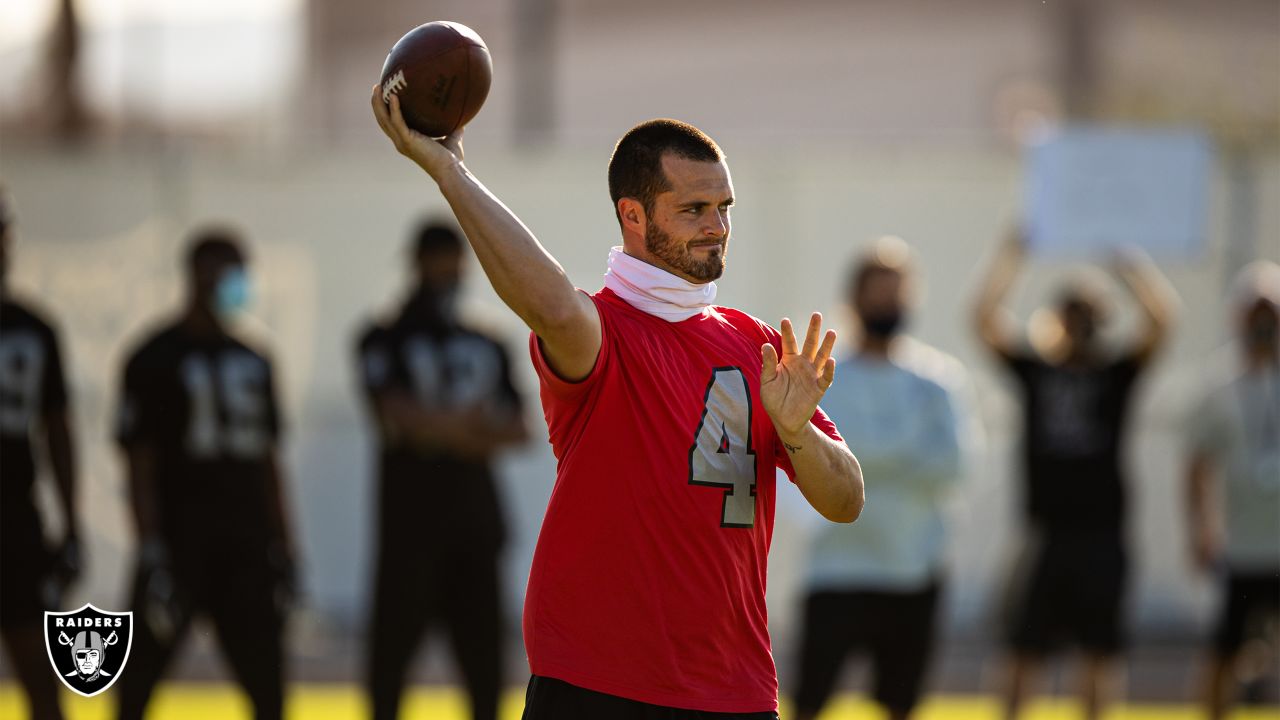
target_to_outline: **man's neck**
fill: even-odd
[[[194,336],[204,338],[214,338],[223,336],[227,334],[225,328],[215,314],[204,305],[197,302],[191,302],[179,322],[185,331]]]
[[[1064,338],[1056,343],[1038,351],[1041,358],[1044,362],[1057,367],[1080,368],[1090,368],[1097,364],[1098,355],[1094,347],[1090,344],[1076,343]]]
[[[888,361],[893,338],[889,337],[872,336],[863,332],[857,351],[860,356],[880,361]]]

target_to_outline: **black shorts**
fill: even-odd
[[[1070,644],[1092,654],[1114,655],[1123,648],[1122,614],[1127,574],[1127,557],[1120,533],[1109,531],[1050,533],[1036,539],[1028,549],[1029,554],[1014,585],[1008,633],[1009,644],[1015,652],[1028,655],[1046,655]]]
[[[31,506],[31,516],[18,516],[8,513],[0,528],[0,628],[42,627],[44,610],[61,610],[62,608],[46,608],[42,593],[52,562],[52,555],[45,542],[35,507]]]
[[[1251,632],[1255,632],[1259,620],[1280,616],[1280,571],[1269,573],[1247,573],[1232,571],[1223,582],[1224,598],[1214,641],[1215,650],[1221,657],[1230,657],[1238,652]]]
[[[812,593],[806,603],[801,651],[799,685],[795,699],[798,711],[816,714],[830,697],[846,656],[853,651],[867,651],[870,655],[873,677],[873,695],[877,702],[894,711],[909,712],[918,702],[934,642],[939,586],[934,583],[922,590],[913,592],[823,591]]]
[[[526,694],[526,704],[521,720],[778,720],[778,714],[774,711],[751,713],[722,713],[673,708],[649,704],[581,688],[557,679],[536,675],[531,677]]]

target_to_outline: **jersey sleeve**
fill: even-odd
[[[267,406],[267,432],[273,442],[278,442],[282,434],[285,423],[281,409],[279,392],[274,369],[274,363],[264,356],[263,360],[266,365],[266,386],[265,391]]]
[[[575,382],[568,381],[560,377],[550,365],[546,357],[539,338],[534,333],[530,333],[530,352],[542,393],[553,397],[562,402],[575,403],[582,399],[608,367],[612,356],[611,347],[614,340],[605,306],[598,297],[591,296],[600,320],[601,330],[601,346],[594,365],[587,377]]]
[[[1007,354],[999,354],[1000,359],[1022,387],[1030,386],[1032,373],[1040,365],[1041,361],[1033,355],[1031,351],[1023,349]]]
[[[1110,367],[1110,373],[1120,387],[1127,391],[1129,387],[1135,383],[1145,366],[1145,359],[1138,353],[1130,353],[1119,359]]]
[[[45,365],[42,375],[42,381],[43,385],[41,395],[42,412],[46,416],[52,413],[64,411],[68,402],[68,395],[60,346],[57,334],[52,328],[48,328],[46,335],[47,352],[45,356]]]
[[[389,335],[383,328],[372,327],[363,334],[358,342],[357,353],[358,374],[362,390],[371,397],[392,387],[395,383],[394,357]]]
[[[819,406],[811,418],[810,423],[830,438],[840,442],[844,441],[835,424]],[[788,452],[775,432],[773,438],[776,466],[784,471],[790,480],[794,483],[796,473]],[[763,334],[763,339],[773,345],[779,356],[782,356],[782,345],[780,333],[770,326],[762,322],[757,322]]]
[[[115,439],[121,446],[128,447],[150,443],[158,440],[162,400],[156,388],[158,384],[150,352],[143,350],[132,356],[126,364],[123,376],[119,404],[116,415]]]

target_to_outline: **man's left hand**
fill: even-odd
[[[781,360],[772,344],[766,343],[762,348],[761,398],[765,409],[784,441],[789,437],[797,437],[810,421],[822,397],[833,382],[835,362],[831,356],[837,334],[832,330],[822,333],[822,315],[815,312],[811,317],[803,346],[799,347],[790,319],[783,319],[780,328],[782,351]]]

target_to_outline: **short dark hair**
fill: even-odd
[[[240,234],[233,229],[225,226],[207,226],[194,231],[190,237],[187,259],[187,269],[193,273],[202,265],[207,262],[219,260],[232,263],[244,263],[246,255]]]
[[[878,239],[854,259],[846,273],[846,297],[852,302],[870,277],[879,273],[889,273],[908,278],[911,273],[912,263],[910,247],[902,240],[894,236],[886,236]]]
[[[1101,319],[1107,317],[1112,309],[1112,299],[1109,291],[1110,282],[1106,274],[1098,268],[1090,266],[1084,266],[1073,269],[1061,282],[1057,290],[1054,304],[1060,313],[1072,308],[1086,308]]]
[[[442,252],[458,253],[462,251],[464,242],[460,232],[453,223],[434,219],[429,219],[420,223],[415,235],[412,249],[415,257]]]
[[[609,189],[616,215],[618,201],[625,197],[635,198],[641,202],[647,213],[651,213],[656,196],[670,188],[662,167],[662,156],[668,153],[686,159],[705,162],[721,162],[724,158],[723,152],[711,138],[693,125],[676,120],[663,118],[646,121],[632,128],[617,143],[610,160],[608,171]]]

